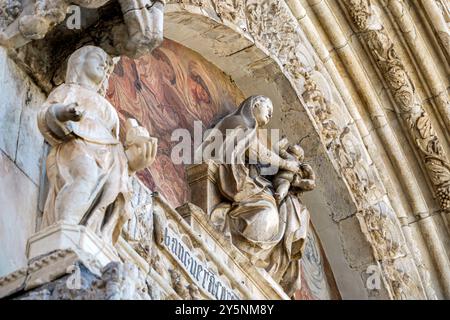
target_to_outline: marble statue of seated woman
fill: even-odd
[[[272,116],[273,108],[271,100],[264,96],[252,96],[245,100],[236,111],[226,116],[214,127],[213,134],[220,132],[223,136],[223,148],[228,148],[226,141],[235,141],[233,148],[235,153],[233,159],[254,157],[258,163],[234,161],[230,164],[225,161],[218,162],[217,157],[212,158],[219,165],[217,186],[223,199],[223,203],[219,204],[211,213],[210,218],[213,224],[231,238],[232,243],[247,256],[250,261],[255,265],[266,270],[280,284],[291,297],[300,286],[300,266],[299,261],[309,222],[309,214],[299,201],[291,199],[291,195],[279,206],[276,200],[271,177],[261,175],[259,166],[269,164],[290,172],[298,172],[301,168],[301,163],[295,159],[285,160],[268,148],[259,140],[257,133],[258,129],[268,124]],[[202,146],[205,151],[212,142],[210,138],[206,137]],[[244,136],[234,139],[244,131]]]

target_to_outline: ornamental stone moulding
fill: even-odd
[[[217,57],[227,59],[244,51],[258,52],[259,73],[273,69],[295,95],[296,107],[273,105],[270,99],[263,96],[251,96],[236,111],[222,118],[216,126],[225,126],[242,115],[242,123],[254,125],[253,130],[272,116],[275,110],[288,114],[303,113],[322,153],[345,190],[351,212],[330,213],[330,222],[342,226],[347,221],[356,221],[352,233],[361,235],[361,244],[369,253],[369,258],[354,269],[358,272],[371,262],[380,272],[384,293],[391,299],[435,298],[426,267],[419,256],[416,242],[406,230],[409,226],[398,199],[385,182],[390,179],[373,155],[375,145],[367,142],[372,132],[364,132],[358,112],[351,109],[341,90],[348,82],[335,83],[343,77],[334,65],[333,57],[325,61],[317,53],[318,42],[324,47],[320,33],[313,44],[305,30],[309,12],[328,6],[327,1],[320,2],[301,17],[294,15],[293,1],[273,0],[163,0],[74,1],[84,10],[93,10],[98,16],[61,49],[61,42],[54,42],[60,34],[65,41],[70,38],[63,24],[70,2],[63,0],[1,1],[0,43],[9,48],[9,53],[49,95],[38,116],[39,129],[51,146],[47,164],[50,192],[44,209],[43,229],[29,239],[27,249],[30,266],[0,279],[1,295],[8,295],[27,288],[33,290],[51,261],[86,266],[85,280],[96,276],[97,281],[84,288],[83,298],[141,299],[156,298],[195,299],[246,299],[250,298],[289,299],[299,288],[299,268],[309,230],[309,206],[303,204],[303,194],[316,188],[321,173],[302,160],[305,156],[301,145],[285,141],[279,159],[280,173],[269,179],[237,166],[226,167],[211,160],[187,168],[188,181],[193,192],[191,200],[195,205],[189,203],[174,210],[162,196],[147,189],[133,176],[138,171],[149,167],[156,157],[157,140],[133,118],[126,122],[124,145],[118,140],[119,126],[117,112],[104,96],[114,64],[112,56],[125,55],[133,59],[149,53],[162,42],[164,10],[168,8],[172,28],[182,14],[187,13],[186,20],[198,16],[212,21],[212,33],[230,29],[241,41],[228,49],[212,48]],[[376,6],[370,0],[349,0],[332,8],[342,8],[342,19],[348,18],[387,88],[398,116],[430,182],[441,212],[450,212],[450,167],[445,140],[417,91],[408,64],[396,48],[395,37],[387,30]],[[61,297],[80,298],[62,289],[52,292],[47,286],[20,297],[25,299]],[[273,193],[252,189],[226,190],[232,185],[245,186],[232,178],[251,177],[266,185]],[[249,203],[257,207],[254,219],[242,230],[241,213]],[[426,6],[427,14],[446,18],[447,9],[441,0],[436,0],[433,6]],[[442,22],[432,26],[440,31],[439,38],[445,49],[447,36],[442,33]],[[441,95],[437,104],[442,112],[449,100]],[[265,79],[270,85],[279,80],[267,75]],[[433,246],[440,240],[435,237],[424,246]],[[60,253],[41,260],[43,256],[55,251]],[[391,1],[387,6],[395,6],[403,1]],[[445,271],[444,258],[438,267]],[[56,274],[68,274],[61,267]],[[293,207],[302,209],[292,216]],[[365,282],[365,275],[358,274],[359,280]],[[119,261],[132,261],[135,267]],[[344,234],[339,245],[345,246]],[[280,249],[282,241],[287,253]],[[256,250],[259,244],[266,250]],[[119,280],[129,276],[129,282]],[[130,292],[142,292],[138,297]]]

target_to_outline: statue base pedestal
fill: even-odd
[[[62,277],[73,273],[75,269],[82,265],[87,270],[93,275],[100,277],[102,269],[111,262],[121,262],[115,248],[101,239],[94,233],[84,226],[59,223],[48,227],[34,234],[28,239],[26,251],[28,262],[27,266],[3,277],[0,277],[0,299],[19,292],[25,292],[37,287],[42,286]]]
[[[105,242],[89,229],[84,226],[78,225],[72,225],[59,223],[48,227],[32,235],[28,240],[26,252],[29,261],[41,256],[48,254],[57,250],[66,250],[70,249],[76,252],[81,252],[89,255],[99,262],[102,267],[113,261],[120,261],[115,249],[113,246]]]
[[[68,249],[64,250],[57,250],[47,254],[41,255],[29,261],[27,266],[3,277],[0,277],[0,299],[14,294],[19,292],[23,293],[27,291],[50,283],[56,279],[63,277],[74,272],[76,266],[80,267],[81,265],[92,274],[99,276],[101,275],[101,264],[89,254],[84,253],[78,250]]]

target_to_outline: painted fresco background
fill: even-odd
[[[150,55],[134,60],[124,57],[118,63],[110,80],[107,97],[118,111],[122,128],[126,119],[131,117],[137,119],[140,124],[147,128],[151,136],[159,138],[157,158],[152,166],[139,174],[139,178],[152,190],[162,193],[175,208],[189,201],[189,189],[183,165],[174,165],[171,160],[171,149],[179,142],[170,142],[173,130],[180,128],[188,129],[193,137],[194,120],[202,121],[204,129],[237,107],[244,98],[243,94],[226,74],[195,52],[173,41],[165,40],[163,44]],[[315,231],[312,227],[302,263],[302,289],[296,293],[296,298],[302,300],[335,299],[340,298],[332,274]]]
[[[175,208],[189,200],[188,186],[185,177],[185,170],[183,165],[174,165],[170,157],[172,148],[178,142],[171,142],[171,133],[178,128],[186,128],[193,134],[194,120],[202,121],[205,129],[209,127],[213,121],[225,115],[235,108],[244,98],[241,92],[223,72],[196,53],[172,41],[166,40],[161,47],[153,51],[152,55],[146,56],[136,60],[132,60],[126,57],[122,57],[111,77],[107,97],[118,110],[122,127],[126,119],[130,117],[136,118],[140,124],[147,128],[151,136],[158,138],[158,156],[152,166],[139,174],[140,179],[152,190],[161,192]]]

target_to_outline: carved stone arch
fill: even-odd
[[[293,67],[280,60],[280,56],[275,54],[247,32],[247,25],[240,20],[238,24],[221,20],[214,8],[204,4],[202,6],[168,1],[165,11],[165,25],[164,34],[166,38],[173,40],[197,52],[218,67],[232,79],[245,95],[263,94],[271,98],[274,103],[275,109],[271,127],[278,128],[292,141],[301,141],[308,161],[318,174],[317,189],[304,197],[304,201],[310,210],[313,223],[321,240],[326,256],[329,261],[341,295],[343,299],[371,297],[371,292],[366,286],[367,271],[370,266],[380,267],[380,260],[375,257],[376,251],[369,241],[368,232],[360,223],[358,213],[360,209],[355,200],[356,196],[343,178],[345,174],[336,162],[331,159],[329,151],[310,110],[302,96],[305,80],[300,76],[296,78],[288,68]],[[327,78],[312,69],[308,70],[326,96],[335,96],[331,85],[327,85]],[[314,51],[308,43],[303,43],[301,50],[308,50],[310,55],[308,63],[314,62]],[[390,289],[376,290],[378,297],[392,297]],[[354,126],[348,120],[336,118],[339,127]],[[360,139],[361,148],[366,150]],[[272,16],[275,20],[283,17]]]
[[[308,163],[312,164],[318,176],[318,188],[303,198],[312,214],[312,219],[334,273],[342,298],[425,298],[419,277],[398,222],[398,215],[392,208],[389,197],[378,177],[377,169],[369,157],[354,120],[336,89],[336,79],[329,75],[287,5],[291,1],[275,0],[169,0],[166,7],[165,20],[165,36],[197,52],[225,72],[246,95],[263,94],[271,97],[276,108],[271,127],[279,128],[293,141],[302,140]],[[82,31],[68,31],[63,24],[57,26],[44,39],[31,42],[11,55],[38,84],[46,93],[60,83],[63,70],[58,70],[69,54],[82,45],[89,44],[100,46],[114,56],[121,51],[112,46],[114,34],[113,27],[123,24],[123,18],[117,1],[110,1],[106,6],[92,12],[91,19],[84,20]],[[379,270],[382,287],[378,290],[368,289],[366,270]]]

